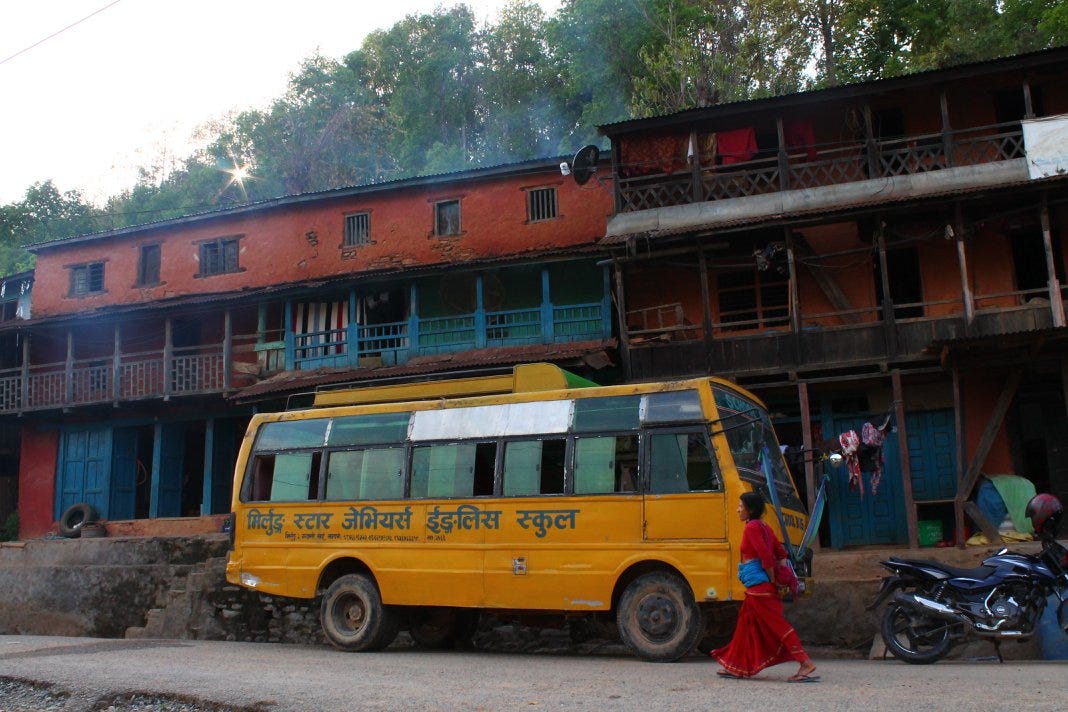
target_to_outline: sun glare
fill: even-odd
[[[233,185],[236,185],[245,200],[249,199],[245,188],[245,181],[252,178],[250,167],[246,164],[241,164],[236,157],[232,153],[230,157],[233,167],[220,169],[230,175],[230,179],[222,191],[224,191]]]

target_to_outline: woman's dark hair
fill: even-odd
[[[741,494],[740,499],[743,505],[749,514],[749,519],[760,519],[765,511],[765,501],[760,493],[754,491]]]

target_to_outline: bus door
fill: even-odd
[[[643,538],[648,541],[663,540],[727,540],[726,517],[723,478],[711,447],[706,426],[652,427],[645,431],[643,460],[645,466],[643,507]]]

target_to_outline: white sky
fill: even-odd
[[[283,93],[288,77],[304,58],[316,52],[338,59],[359,47],[366,33],[388,27],[408,14],[432,11],[436,5],[453,6],[462,0],[122,0],[109,7],[113,0],[4,0],[0,10],[0,205],[20,200],[31,183],[52,179],[61,191],[76,189],[96,203],[136,182],[138,166],[153,163],[168,145],[179,159],[188,153],[190,137],[196,126],[231,111],[264,106]],[[464,0],[481,22],[494,19],[507,0]],[[103,11],[10,60],[3,60],[103,7]],[[538,0],[548,15],[556,12],[561,0]]]

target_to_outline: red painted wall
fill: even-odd
[[[34,292],[34,317],[40,318],[90,309],[202,293],[217,293],[369,271],[454,263],[592,243],[604,236],[607,218],[612,209],[611,186],[592,181],[581,187],[554,168],[543,173],[476,179],[432,186],[401,188],[388,192],[264,210],[238,217],[228,217],[162,230],[153,230],[46,250],[38,254]],[[201,241],[240,236],[240,272],[198,278],[198,245]],[[69,297],[69,266],[105,260],[105,293],[75,298]],[[557,188],[559,218],[527,223],[526,190],[540,187]],[[440,238],[432,234],[435,201],[460,199],[462,234]],[[140,246],[161,243],[161,285],[147,288],[135,287]],[[342,249],[344,216],[365,211],[371,215],[371,244]]]
[[[1006,374],[994,372],[984,372],[976,374],[968,374],[962,378],[962,404],[965,414],[966,453],[969,462],[974,458],[984,432],[1006,379]],[[990,474],[1014,474],[1014,469],[1010,453],[1009,440],[1004,421],[995,438],[981,471]]]
[[[22,430],[20,462],[18,511],[20,526],[20,538],[24,539],[42,536],[52,529],[54,522],[52,515],[54,510],[56,470],[59,445],[59,432],[55,430],[42,431],[32,426],[24,426]]]

